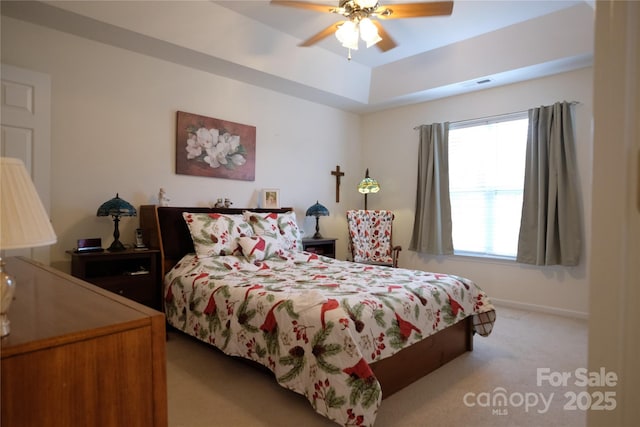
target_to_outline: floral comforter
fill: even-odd
[[[471,315],[484,317],[483,327],[475,331],[488,336],[495,316],[494,309],[484,292],[469,280],[456,276],[360,264],[326,258],[305,252],[286,252],[284,256],[251,263],[243,257],[225,256],[199,258],[192,254],[185,256],[165,277],[165,310],[168,322],[173,326],[219,348],[228,354],[253,360],[269,368],[281,385],[305,396],[317,412],[342,425],[373,425],[381,399],[381,388],[368,364],[392,355],[402,349]]]

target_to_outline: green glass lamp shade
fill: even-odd
[[[118,225],[120,216],[137,216],[137,211],[130,203],[120,198],[116,193],[116,197],[109,200],[100,206],[97,211],[97,216],[112,216],[114,221],[114,241],[108,249],[110,251],[121,251],[125,249],[124,245],[119,240],[119,230]]]
[[[327,208],[322,205],[317,201],[315,204],[308,208],[306,212],[306,216],[314,216],[316,219],[316,231],[313,237],[315,239],[321,239],[322,237],[319,231],[319,216],[329,216],[329,212]]]
[[[374,179],[369,177],[369,169],[366,170],[365,178],[359,183],[358,187],[358,191],[363,194],[373,193],[377,193],[380,189],[378,182]]]
[[[362,180],[358,186],[358,191],[363,194],[372,193],[377,193],[380,189],[380,187],[378,183],[375,179],[370,178],[366,178]]]
[[[365,177],[359,184],[357,188],[360,193],[364,194],[364,209],[367,210],[367,195],[370,193],[376,193],[380,191],[380,186],[377,181],[369,176],[369,171],[367,167]]]

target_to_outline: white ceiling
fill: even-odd
[[[352,61],[371,67],[375,67],[468,39],[506,27],[584,3],[584,0],[492,0],[459,0],[454,2],[452,15],[446,16],[385,20],[381,22],[393,40],[397,43],[397,47],[385,53],[374,47],[367,49],[361,44],[359,51],[352,51]],[[303,41],[332,24],[343,19],[341,15],[332,14],[270,4],[270,0],[235,0],[214,2]],[[343,48],[332,35],[319,43],[318,46],[347,58],[347,49]],[[381,5],[391,5],[395,3],[419,3],[424,2],[419,0],[380,0]],[[339,0],[320,1],[301,0],[310,3],[338,6]]]
[[[150,0],[138,1],[13,1],[1,0],[0,5],[2,14],[87,38],[301,98],[358,113],[369,112],[512,83],[591,65],[593,56],[593,35],[594,5],[592,0],[553,1],[537,0],[455,0],[452,16],[385,20],[382,24],[399,46],[384,53],[375,48],[362,48],[352,53],[352,61],[346,60],[347,52],[332,35],[313,47],[303,48],[296,45],[339,19],[336,15],[272,5],[267,1]],[[337,6],[336,1],[320,3]]]

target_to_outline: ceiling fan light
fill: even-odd
[[[360,35],[363,41],[365,41],[368,48],[374,45],[383,39],[379,36],[377,28],[369,18],[364,18],[359,22]]]
[[[343,47],[354,50],[358,50],[358,43],[359,31],[357,25],[352,21],[347,21],[338,27],[335,33],[336,37],[341,43]]]
[[[378,0],[355,0],[356,3],[362,8],[372,8],[376,6],[378,2]]]
[[[354,38],[349,40],[342,43],[342,46],[345,48],[353,50],[358,50],[358,38],[356,37]]]

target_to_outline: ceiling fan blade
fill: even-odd
[[[273,0],[269,3],[272,5],[284,6],[304,9],[330,13],[334,11],[336,8],[328,5],[312,3],[301,1],[277,1]]]
[[[382,40],[376,44],[376,47],[382,51],[385,52],[394,48],[397,46],[395,42],[389,35],[380,23],[376,20],[371,20],[378,29],[378,33]]]
[[[452,14],[453,6],[454,1],[441,1],[439,2],[409,3],[405,4],[390,4],[387,6],[380,6],[375,12],[379,19],[393,19],[419,17],[432,16],[446,16]]]
[[[332,24],[303,42],[297,45],[303,47],[307,47],[312,45],[322,40],[335,32],[338,26],[346,21],[339,21],[339,22]]]

